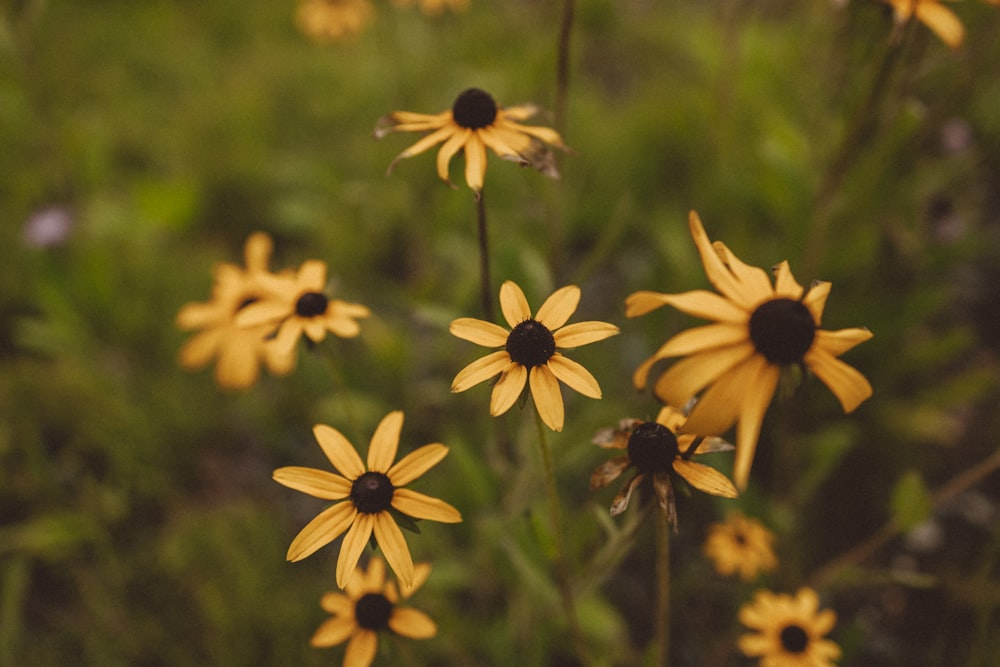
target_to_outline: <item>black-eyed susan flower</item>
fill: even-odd
[[[734,477],[738,489],[746,486],[765,410],[773,397],[782,369],[794,365],[808,368],[836,395],[844,411],[849,413],[872,394],[872,387],[862,374],[836,357],[873,336],[865,327],[829,331],[818,329],[831,285],[827,282],[814,282],[807,291],[796,282],[786,260],[774,267],[775,281],[773,286],[765,270],[744,264],[722,242],[711,243],[696,212],[691,211],[689,226],[708,278],[721,294],[698,290],[673,295],[641,290],[626,299],[626,316],[636,318],[666,304],[693,316],[714,320],[713,324],[690,329],[674,336],[636,370],[633,377],[636,388],[645,388],[651,367],[661,359],[686,356],[663,373],[655,383],[655,394],[667,404],[683,405],[704,389],[684,428],[697,434],[720,434],[736,422],[737,432]]]
[[[469,0],[419,0],[419,6],[422,12],[429,16],[438,16],[447,9],[457,12],[465,11],[469,5]],[[393,0],[393,4],[399,7],[409,6],[413,4],[414,0]]]
[[[733,498],[738,495],[737,490],[726,476],[713,468],[690,460],[693,455],[732,450],[732,445],[717,437],[704,438],[689,434],[677,435],[687,417],[680,411],[665,405],[652,423],[636,419],[623,420],[616,429],[604,429],[595,436],[594,443],[604,448],[627,450],[626,454],[611,459],[597,467],[591,475],[590,490],[602,488],[617,478],[629,467],[635,467],[635,473],[613,500],[610,512],[614,517],[627,509],[633,492],[645,480],[649,480],[660,505],[668,520],[676,529],[677,521],[671,477],[673,471],[697,489],[712,495]]]
[[[491,392],[490,415],[498,416],[506,412],[528,387],[541,420],[551,429],[561,432],[564,422],[564,406],[559,383],[563,382],[583,395],[596,399],[601,398],[601,390],[594,376],[578,363],[564,356],[558,349],[573,348],[602,340],[619,333],[618,327],[608,323],[593,321],[565,324],[577,308],[581,294],[580,289],[573,285],[560,288],[549,297],[533,317],[522,289],[512,281],[505,281],[500,290],[500,306],[510,330],[490,322],[471,318],[460,318],[451,323],[450,330],[453,335],[480,345],[499,349],[465,367],[453,380],[451,390],[458,393],[500,374]]]
[[[380,138],[393,131],[430,132],[397,156],[389,166],[389,173],[400,160],[420,154],[438,144],[442,144],[437,156],[437,169],[439,177],[451,185],[448,172],[450,160],[460,149],[464,149],[466,182],[478,197],[482,190],[487,166],[487,146],[502,158],[535,168],[552,177],[558,176],[548,145],[566,149],[560,135],[551,128],[524,125],[519,122],[533,116],[538,110],[535,105],[526,104],[509,107],[500,107],[489,93],[476,88],[470,88],[459,94],[451,109],[437,114],[425,114],[403,111],[392,112],[378,121],[375,132],[375,137]]]
[[[373,663],[376,654],[379,633],[390,633],[412,639],[423,639],[433,637],[437,630],[434,621],[423,612],[411,607],[400,605],[400,594],[392,581],[386,581],[384,560],[374,556],[365,570],[361,570],[348,582],[344,593],[330,592],[322,596],[320,604],[332,617],[321,624],[311,639],[311,646],[322,648],[334,646],[348,640],[343,663],[344,667],[367,667]],[[402,590],[402,597],[406,598],[424,583],[430,571],[430,565],[421,563],[414,566],[413,585]]]
[[[270,343],[281,353],[291,353],[302,334],[315,343],[321,342],[329,331],[342,338],[356,337],[360,332],[360,326],[356,320],[370,315],[369,309],[363,305],[330,298],[325,294],[327,270],[327,263],[317,260],[305,261],[294,276],[266,277],[262,279],[269,292],[269,296],[244,308],[237,319],[239,325],[249,327],[268,325],[277,332]]]
[[[746,517],[738,512],[733,512],[722,523],[715,523],[710,526],[703,550],[705,554],[714,564],[717,572],[726,577],[737,573],[743,581],[750,581],[763,572],[773,571],[777,566],[777,559],[773,550],[774,534],[756,519]]]
[[[375,9],[368,0],[301,0],[296,11],[296,23],[303,33],[318,42],[337,41],[351,37],[363,30],[374,18]]]
[[[448,448],[439,443],[422,446],[394,463],[404,416],[401,411],[393,411],[383,418],[371,439],[365,466],[356,450],[340,432],[330,426],[316,425],[313,430],[315,437],[337,473],[302,467],[283,467],[274,471],[273,478],[283,485],[321,499],[339,501],[323,511],[300,531],[289,547],[287,557],[291,562],[304,559],[347,531],[339,554],[336,572],[336,583],[342,588],[348,583],[366,544],[373,535],[387,561],[404,587],[412,586],[414,571],[409,549],[392,513],[396,511],[412,518],[454,523],[462,521],[460,513],[448,503],[404,487],[424,474],[448,454]]]
[[[266,285],[270,274],[268,266],[273,244],[269,235],[257,232],[248,237],[244,246],[245,269],[229,263],[220,263],[215,268],[215,280],[210,301],[186,304],[178,313],[175,324],[183,330],[199,330],[182,347],[179,354],[179,363],[187,369],[200,369],[216,359],[215,378],[218,385],[224,388],[239,389],[250,387],[257,381],[261,363],[276,375],[285,375],[291,371],[295,362],[294,355],[267,345],[264,340],[271,328],[265,324],[242,328],[236,324],[237,315],[247,307],[271,295]]]
[[[739,648],[747,657],[759,657],[761,665],[768,667],[831,667],[841,654],[839,646],[824,636],[833,629],[836,622],[836,613],[831,610],[819,610],[819,599],[815,591],[809,588],[802,588],[793,596],[763,590],[758,591],[753,601],[743,606],[739,612],[739,620],[756,633],[742,635],[738,641]]]

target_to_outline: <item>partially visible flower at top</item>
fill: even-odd
[[[351,579],[365,545],[373,535],[387,561],[404,588],[412,586],[415,579],[414,568],[408,547],[392,513],[396,511],[412,518],[454,523],[462,521],[460,513],[448,503],[404,487],[421,476],[447,455],[449,449],[441,443],[428,444],[412,451],[394,464],[404,417],[402,411],[393,411],[381,420],[371,439],[367,457],[367,469],[354,447],[338,430],[325,425],[316,425],[313,430],[315,437],[337,473],[303,467],[283,467],[274,471],[273,478],[282,485],[325,500],[339,501],[321,512],[298,533],[288,549],[287,560],[296,561],[306,558],[347,531],[338,558],[336,573],[337,586],[344,588]]]
[[[655,385],[655,394],[666,404],[683,405],[707,387],[692,410],[684,431],[699,434],[720,434],[736,423],[738,428],[733,478],[738,488],[745,489],[764,415],[773,397],[783,368],[795,365],[808,368],[836,395],[844,411],[849,413],[872,394],[872,387],[862,374],[836,357],[873,336],[865,327],[828,331],[819,329],[831,283],[817,281],[806,291],[797,283],[786,260],[774,267],[775,282],[773,287],[765,270],[744,264],[721,242],[711,243],[696,212],[690,212],[689,226],[708,278],[721,294],[698,290],[675,294],[642,291],[631,294],[626,301],[626,317],[642,316],[666,304],[693,316],[714,320],[712,324],[689,329],[672,337],[634,372],[633,380],[637,389],[645,388],[652,365],[664,358],[687,356],[662,373]]]
[[[179,364],[188,369],[200,369],[216,358],[215,377],[218,386],[230,389],[243,389],[251,386],[257,381],[261,362],[275,375],[286,375],[294,368],[295,356],[287,351],[278,349],[265,343],[265,337],[274,328],[267,324],[243,327],[236,323],[237,316],[247,307],[271,295],[265,284],[273,276],[267,269],[273,245],[270,236],[258,231],[247,238],[244,248],[246,269],[227,263],[220,263],[215,268],[215,280],[211,301],[187,304],[178,313],[175,324],[183,330],[200,330],[185,343],[179,354]],[[289,274],[283,274],[286,280],[290,278]]]
[[[368,0],[301,0],[296,11],[296,22],[301,31],[311,38],[319,42],[337,41],[354,36],[366,27],[374,18],[375,9]]]
[[[712,560],[718,572],[724,576],[729,576],[737,573],[742,580],[750,581],[761,573],[773,571],[777,566],[777,559],[773,550],[774,534],[756,519],[746,517],[738,512],[732,512],[723,523],[715,523],[711,525],[703,549],[706,556]]]
[[[676,531],[677,519],[670,472],[676,473],[697,489],[709,494],[729,498],[737,498],[737,490],[726,476],[713,468],[690,460],[693,455],[732,450],[732,445],[717,437],[704,438],[689,434],[677,435],[686,420],[684,413],[667,405],[660,410],[654,423],[635,419],[622,420],[617,429],[604,429],[596,434],[593,443],[605,448],[627,450],[627,454],[608,460],[593,471],[590,481],[591,490],[605,487],[631,465],[637,470],[613,500],[610,511],[614,517],[626,510],[633,492],[644,480],[649,479],[662,510]]]
[[[742,635],[738,641],[739,648],[747,657],[760,657],[760,664],[766,667],[831,667],[841,654],[840,647],[834,642],[823,637],[835,627],[836,615],[832,610],[819,611],[819,598],[812,588],[801,588],[794,597],[763,590],[757,592],[753,601],[740,608],[739,620],[757,633]]]
[[[394,158],[388,169],[388,174],[400,160],[417,155],[438,144],[442,144],[437,156],[437,169],[439,177],[450,185],[449,172],[449,161],[460,149],[464,149],[466,182],[478,197],[482,191],[487,165],[487,146],[502,158],[535,168],[553,178],[559,177],[553,157],[546,144],[568,151],[557,131],[549,128],[519,124],[539,111],[535,105],[526,104],[509,107],[500,107],[489,93],[476,88],[470,88],[459,94],[451,109],[437,114],[424,114],[405,111],[392,112],[378,121],[375,132],[376,139],[395,131],[431,132]]]
[[[270,326],[271,330],[278,329],[274,338],[270,343],[281,353],[292,353],[298,340],[303,333],[314,343],[322,342],[328,331],[342,338],[356,337],[361,331],[356,319],[370,316],[370,310],[363,305],[330,298],[325,294],[327,270],[327,263],[317,260],[310,260],[303,263],[294,277],[287,276],[263,277],[262,281],[269,291],[269,297],[245,307],[237,319],[238,325],[247,327]]]
[[[394,583],[386,581],[384,560],[376,556],[371,559],[366,570],[361,570],[348,582],[344,593],[330,592],[322,596],[320,605],[333,616],[323,622],[312,637],[310,643],[313,647],[324,648],[334,646],[348,640],[343,663],[344,667],[368,667],[375,659],[379,632],[389,632],[412,639],[432,638],[437,632],[435,622],[423,612],[411,607],[399,605],[400,595]],[[413,585],[402,590],[402,597],[407,598],[423,584],[432,569],[427,563],[414,564]]]
[[[594,320],[565,325],[577,308],[582,293],[576,285],[565,286],[552,294],[533,317],[524,293],[513,281],[505,281],[500,290],[500,306],[511,331],[496,324],[472,318],[458,318],[451,323],[450,332],[459,338],[491,348],[501,348],[464,367],[453,380],[451,391],[461,392],[499,374],[491,395],[490,412],[494,417],[505,413],[529,386],[536,409],[543,422],[551,429],[561,432],[564,422],[564,409],[559,380],[589,398],[601,399],[601,390],[595,378],[582,365],[567,358],[557,349],[577,347],[602,340],[619,333],[618,326]]]
[[[907,23],[914,17],[923,23],[951,48],[957,48],[963,43],[965,32],[964,27],[959,19],[952,10],[946,7],[938,0],[883,0],[892,7],[896,23],[900,25]]]
[[[469,5],[469,0],[418,0],[421,11],[425,14],[431,16],[436,16],[441,14],[446,8],[458,12],[465,11]],[[408,6],[413,4],[415,0],[393,0],[393,4],[399,7]]]

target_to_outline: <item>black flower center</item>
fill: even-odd
[[[670,471],[679,451],[676,436],[667,428],[661,424],[654,422],[646,422],[637,426],[633,431],[629,439],[627,447],[629,459],[636,467],[639,473],[645,474]]]
[[[375,514],[390,509],[395,488],[386,474],[375,472],[366,472],[353,481],[350,498],[360,513]]]
[[[505,348],[513,361],[529,369],[535,366],[544,365],[555,352],[555,341],[552,332],[540,322],[532,319],[527,319],[515,326],[508,336]]]
[[[296,302],[295,310],[297,315],[304,318],[314,317],[325,313],[329,302],[328,298],[323,294],[319,292],[308,292],[301,295]]]
[[[388,628],[388,624],[393,608],[392,603],[383,595],[379,593],[367,593],[358,599],[355,604],[355,618],[360,627],[374,631],[380,631]]]
[[[749,325],[750,337],[758,352],[773,364],[785,365],[800,362],[811,346],[815,337],[816,325],[810,312],[800,301],[784,298],[779,298],[768,301],[757,307],[751,316]]]
[[[496,119],[498,108],[495,101],[488,93],[476,88],[470,88],[459,94],[452,107],[452,112],[455,123],[464,128],[476,130],[490,126]]]
[[[781,630],[780,635],[780,641],[783,648],[786,652],[796,654],[802,653],[807,649],[809,642],[809,636],[801,626],[795,625],[788,625]]]

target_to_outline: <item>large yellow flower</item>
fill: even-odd
[[[674,472],[698,489],[712,495],[733,498],[739,495],[732,483],[725,475],[710,467],[690,460],[693,455],[732,450],[732,445],[716,437],[704,438],[690,434],[676,435],[687,419],[683,413],[666,405],[660,411],[654,423],[635,419],[622,420],[617,429],[604,429],[595,436],[594,443],[605,448],[626,449],[627,454],[613,458],[597,467],[591,475],[590,490],[601,488],[618,478],[627,467],[634,466],[637,471],[614,498],[610,511],[613,517],[627,509],[632,493],[645,479],[649,478],[654,492],[667,519],[676,529],[677,519],[670,473]]]
[[[215,267],[215,280],[211,301],[186,304],[179,312],[176,319],[177,326],[184,330],[200,330],[187,341],[179,352],[179,363],[187,369],[200,369],[216,359],[215,378],[218,385],[224,388],[243,389],[253,385],[258,378],[261,362],[275,375],[285,375],[291,371],[295,362],[294,355],[265,344],[265,337],[271,329],[267,324],[241,328],[236,322],[238,314],[248,306],[270,296],[267,286],[269,260],[273,245],[270,236],[258,231],[248,237],[244,245],[245,269],[228,263],[221,263]]]
[[[423,612],[413,608],[399,605],[400,595],[393,582],[386,582],[384,561],[373,556],[366,570],[361,570],[348,582],[344,593],[330,592],[322,596],[320,605],[333,616],[322,623],[309,642],[315,647],[330,647],[348,640],[343,663],[344,667],[368,667],[374,660],[377,651],[378,633],[387,631],[413,639],[422,639],[435,636],[437,629],[432,619]],[[422,585],[430,571],[430,566],[422,563],[414,566],[413,585],[403,588],[402,597],[406,598]]]
[[[237,323],[246,327],[270,325],[271,330],[278,329],[271,343],[280,353],[292,353],[298,340],[303,333],[314,343],[322,342],[328,331],[342,338],[356,337],[361,331],[356,319],[370,316],[370,310],[363,305],[330,298],[325,294],[327,265],[318,259],[304,262],[295,276],[264,277],[262,281],[269,290],[269,297],[246,307],[237,318]]]
[[[664,358],[687,356],[664,372],[655,383],[655,394],[668,405],[683,405],[707,387],[692,410],[684,431],[701,434],[720,434],[737,422],[737,434],[734,480],[740,490],[746,487],[763,417],[775,391],[783,367],[798,365],[808,367],[838,398],[845,412],[850,412],[871,395],[872,387],[862,374],[836,357],[873,336],[865,327],[828,331],[819,329],[831,283],[817,281],[806,291],[796,282],[785,260],[774,268],[775,280],[773,287],[765,271],[742,263],[722,242],[711,243],[696,212],[690,212],[689,226],[708,278],[721,294],[698,290],[673,295],[641,290],[626,299],[626,316],[637,317],[667,304],[693,316],[713,320],[714,324],[698,327],[676,334],[637,369],[633,377],[636,388],[645,388],[652,365]]]
[[[425,445],[413,451],[394,464],[404,416],[401,411],[393,411],[383,418],[372,437],[367,458],[367,469],[353,446],[340,432],[326,425],[316,425],[313,432],[325,454],[339,474],[306,467],[283,467],[274,471],[273,479],[286,486],[324,500],[341,501],[324,510],[301,530],[290,545],[287,555],[288,560],[297,561],[305,558],[347,531],[339,554],[336,572],[337,585],[345,588],[366,544],[373,535],[387,561],[404,587],[412,586],[414,570],[407,544],[391,512],[395,510],[410,517],[452,523],[461,521],[461,514],[448,503],[404,487],[430,469],[448,453],[448,448],[438,443]]]
[[[774,570],[777,566],[777,560],[772,547],[775,535],[755,519],[748,518],[738,512],[732,512],[724,522],[711,524],[703,550],[705,555],[711,559],[720,574],[727,576],[737,573],[745,581],[750,581],[760,573]]]
[[[460,392],[500,374],[491,395],[490,412],[494,417],[505,413],[529,386],[534,403],[543,422],[555,431],[561,431],[564,423],[564,406],[559,385],[559,380],[589,398],[601,398],[601,390],[595,378],[582,365],[567,358],[557,349],[576,347],[603,340],[620,332],[617,326],[595,320],[565,325],[578,306],[581,294],[577,285],[566,286],[553,293],[544,303],[533,318],[523,291],[513,281],[505,281],[500,290],[500,306],[511,331],[491,322],[470,318],[460,318],[451,323],[450,330],[453,335],[477,344],[499,349],[467,366],[454,378],[451,391]]]
[[[739,621],[758,633],[742,635],[738,641],[739,649],[749,657],[761,657],[761,665],[767,667],[831,667],[842,652],[836,642],[823,638],[836,624],[836,614],[831,610],[819,611],[819,600],[815,591],[809,588],[801,588],[794,597],[762,590],[758,591],[752,603],[744,605],[739,612]]]
[[[375,137],[380,138],[393,131],[431,132],[394,158],[389,167],[389,173],[400,160],[417,155],[438,144],[443,144],[437,155],[437,169],[439,177],[451,185],[448,170],[450,160],[460,149],[464,149],[466,182],[478,197],[482,190],[487,166],[487,146],[502,158],[535,168],[552,177],[559,176],[547,144],[566,150],[559,133],[549,128],[523,125],[519,123],[535,114],[538,110],[535,105],[525,104],[505,108],[498,105],[490,94],[476,88],[471,88],[462,92],[454,102],[452,109],[436,114],[425,114],[402,111],[392,112],[378,121]]]
[[[296,11],[296,22],[301,31],[318,42],[335,41],[351,37],[358,33],[374,19],[375,10],[369,0],[301,0]]]

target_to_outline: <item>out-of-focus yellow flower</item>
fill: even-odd
[[[738,512],[733,512],[727,518],[725,522],[712,524],[709,528],[708,536],[704,545],[704,554],[712,560],[718,572],[726,577],[736,573],[745,581],[750,581],[762,572],[773,571],[777,565],[777,560],[772,547],[775,535],[755,519],[748,518]]]
[[[965,33],[964,26],[952,10],[946,7],[938,0],[883,0],[892,6],[895,19],[898,24],[906,23],[914,17],[923,23],[951,48],[957,48],[963,43]],[[999,0],[985,0],[991,4],[998,4]]]
[[[749,657],[760,657],[761,665],[769,667],[832,667],[841,654],[840,647],[834,642],[823,637],[836,625],[836,614],[831,610],[819,611],[819,600],[815,591],[810,588],[801,588],[794,597],[763,590],[758,591],[753,601],[743,606],[739,612],[739,620],[757,633],[742,635],[737,642],[740,650]]]
[[[337,41],[353,36],[365,28],[374,18],[375,9],[368,0],[301,0],[296,12],[296,22],[302,32],[314,40],[321,42]]]
[[[436,16],[441,14],[447,9],[457,12],[465,11],[469,5],[469,0],[418,0],[419,7],[424,14],[431,16]],[[412,5],[415,0],[393,0],[393,4],[398,7],[403,7]]]

